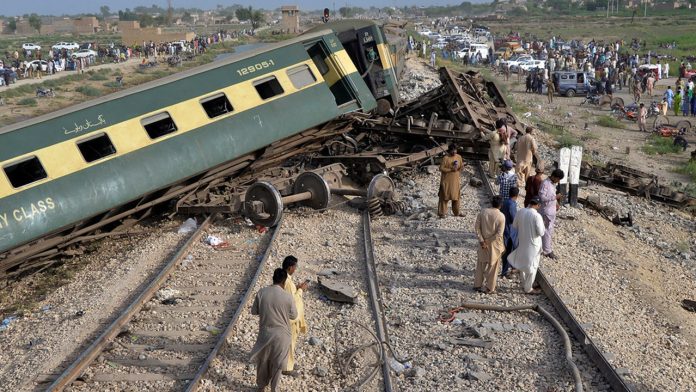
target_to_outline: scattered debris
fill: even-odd
[[[684,309],[690,312],[696,312],[696,301],[688,299],[684,299],[683,301],[682,299],[681,305]]]
[[[587,208],[590,208],[598,212],[602,216],[616,225],[621,226],[633,226],[633,217],[630,211],[626,216],[622,217],[618,214],[614,208],[602,205],[600,197],[595,195],[591,195],[586,198],[578,198],[578,202]]]
[[[179,228],[177,232],[179,234],[186,234],[191,233],[195,231],[197,227],[197,223],[195,219],[193,218],[189,218],[184,221],[184,222]]]
[[[330,300],[338,302],[355,304],[357,302],[358,292],[349,285],[328,279],[319,278],[318,280],[319,286],[322,291]]]

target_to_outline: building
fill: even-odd
[[[285,32],[292,33],[299,33],[300,31],[299,8],[294,5],[288,5],[286,6],[281,6],[281,18],[280,25],[281,29]]]
[[[170,42],[183,40],[190,41],[195,38],[195,33],[191,32],[165,31],[158,27],[146,28],[141,28],[138,21],[119,21],[118,28],[121,33],[122,41],[125,45],[143,45],[144,42],[149,42],[151,41],[156,43],[165,42]]]
[[[101,28],[99,22],[95,16],[91,16],[89,17],[84,17],[73,20],[74,28],[74,32],[81,34],[90,34],[98,32]]]

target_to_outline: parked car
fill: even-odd
[[[41,50],[41,46],[33,43],[25,43],[22,45],[22,49],[32,51]]]
[[[79,58],[93,58],[97,56],[97,52],[93,50],[89,49],[80,49],[72,54],[72,59]]]
[[[588,73],[580,71],[555,71],[552,76],[556,91],[558,93],[567,97],[573,97],[579,94],[585,95],[589,92],[590,93],[594,92],[596,84],[593,77],[591,77]]]
[[[527,54],[523,55],[514,55],[508,60],[501,63],[504,65],[510,66],[509,67],[511,71],[515,71],[519,65],[522,62],[534,60],[532,56]]]
[[[34,60],[28,63],[28,64],[34,71],[38,69],[39,65],[41,68],[42,73],[43,72],[47,72],[48,65],[47,61],[43,60]]]
[[[479,61],[488,59],[488,46],[483,44],[473,44],[473,43],[468,46],[457,52],[455,52],[458,58],[471,57],[472,55],[476,57]]]
[[[525,71],[529,71],[532,69],[536,68],[541,69],[545,68],[545,64],[546,64],[545,60],[529,60],[522,62],[517,66],[518,71],[520,69]]]
[[[52,46],[52,49],[56,50],[60,50],[64,49],[69,50],[77,50],[81,47],[78,43],[74,42],[60,42]]]

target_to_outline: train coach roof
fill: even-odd
[[[154,87],[174,82],[198,74],[228,65],[270,51],[302,42],[329,34],[334,32],[325,28],[295,38],[276,43],[266,45],[260,48],[240,53],[235,53],[224,59],[216,61],[158,79],[120,91],[106,95],[100,98],[90,100],[39,116],[12,124],[0,128],[0,135],[53,119],[107,102],[111,100],[124,97],[144,91]]]
[[[318,25],[308,30],[307,33],[312,33],[327,29],[331,29],[337,32],[341,32],[346,31],[353,29],[359,29],[372,26],[378,26],[378,24],[372,20],[352,19],[343,19],[345,20],[334,21],[323,24]]]

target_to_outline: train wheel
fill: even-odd
[[[622,98],[618,97],[615,97],[611,99],[611,108],[620,107],[624,107],[624,101]]]
[[[606,108],[609,106],[611,106],[612,101],[611,97],[607,95],[603,95],[602,97],[601,95],[598,105],[602,108]]]
[[[382,115],[382,116],[388,114],[391,110],[391,104],[388,100],[383,98],[384,99],[381,99],[377,100],[377,106],[376,110],[377,114]]]

